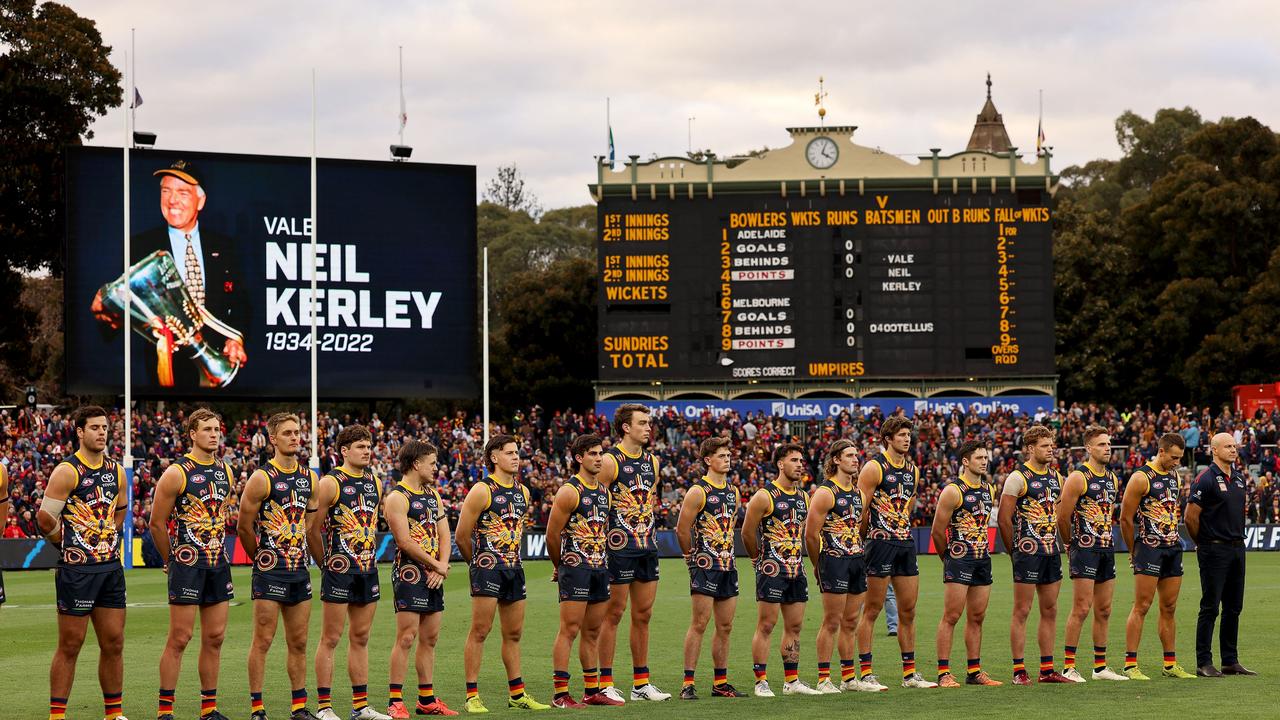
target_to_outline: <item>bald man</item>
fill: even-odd
[[[1239,663],[1237,652],[1239,616],[1243,606],[1245,582],[1245,556],[1244,539],[1247,486],[1245,476],[1236,464],[1238,450],[1232,434],[1220,433],[1212,438],[1210,448],[1213,462],[1193,482],[1186,508],[1185,521],[1189,534],[1196,542],[1202,593],[1196,633],[1197,675],[1204,677],[1221,677],[1225,675],[1253,675],[1257,674]],[[1220,633],[1221,671],[1214,667],[1212,660],[1212,635],[1220,604],[1223,610]]]

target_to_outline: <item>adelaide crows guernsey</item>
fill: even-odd
[[[610,501],[608,547],[611,552],[621,556],[631,557],[647,555],[656,552],[654,510],[659,488],[656,475],[657,462],[653,454],[643,451],[637,456],[628,455],[620,445],[614,445],[606,451],[615,459],[618,468],[617,476],[609,487]]]
[[[1178,527],[1180,520],[1178,475],[1174,472],[1160,473],[1151,463],[1138,470],[1145,474],[1148,480],[1148,489],[1139,501],[1138,516],[1137,541],[1149,547],[1158,548],[1181,547],[1180,535]]]
[[[769,494],[772,508],[762,519],[758,529],[759,551],[757,570],[764,575],[772,577],[794,578],[803,575],[802,556],[805,523],[808,511],[807,497],[798,490],[786,491],[774,481],[764,488]]]
[[[424,487],[422,492],[416,492],[402,481],[391,490],[404,496],[408,502],[407,517],[410,537],[429,557],[437,557],[440,547],[439,522],[444,516],[443,505],[436,490],[430,487]],[[425,568],[410,557],[397,547],[393,567],[393,577],[403,582],[417,584],[425,575]]]
[[[700,569],[726,571],[734,568],[734,530],[739,500],[737,489],[726,482],[718,486],[710,482],[705,476],[695,481],[695,486],[701,488],[705,494],[703,505],[696,516],[692,531],[693,563]]]
[[[575,475],[566,482],[578,492],[578,503],[561,532],[561,562],[568,567],[580,566],[597,569],[606,567],[606,543],[605,530],[608,524],[610,493],[598,485],[588,486],[579,476]]]
[[[861,555],[863,551],[860,525],[864,509],[862,495],[855,482],[847,489],[843,488],[831,478],[827,478],[815,489],[815,493],[825,489],[833,495],[833,505],[824,519],[821,531],[822,554],[840,557]]]
[[[260,508],[255,522],[258,547],[255,557],[255,570],[262,572],[306,573],[307,557],[305,520],[307,508],[317,479],[311,470],[295,462],[293,469],[284,469],[271,460],[263,469],[268,481],[268,493]]]
[[[521,567],[520,546],[524,528],[528,521],[528,496],[524,486],[514,479],[506,486],[490,474],[482,482],[488,486],[490,497],[488,505],[479,515],[471,537],[473,549],[471,565],[480,569],[508,569]]]
[[[1113,550],[1114,509],[1118,485],[1118,479],[1112,471],[1106,469],[1099,475],[1086,462],[1075,469],[1084,476],[1085,488],[1078,499],[1072,517],[1072,543],[1076,548],[1106,551]]]
[[[325,555],[325,567],[335,573],[366,574],[376,571],[376,538],[380,493],[378,480],[368,473],[353,476],[339,467],[328,474],[337,482],[338,488],[334,501],[327,510],[328,539]]]
[[[914,464],[905,459],[901,465],[894,465],[883,451],[870,461],[877,464],[881,470],[881,481],[872,494],[869,509],[869,539],[880,539],[905,541],[911,539],[911,513],[918,480],[918,470]]]
[[[61,565],[87,569],[97,565],[105,569],[120,563],[120,543],[115,521],[116,510],[124,480],[122,467],[107,457],[97,466],[91,466],[77,452],[63,461],[75,471],[76,485],[69,495],[61,512],[62,542]]]
[[[986,482],[980,481],[976,487],[970,484],[962,477],[952,483],[960,492],[961,502],[955,509],[947,528],[947,551],[950,557],[980,560],[989,556],[989,524],[993,499],[992,489]]]
[[[1017,466],[1024,479],[1024,493],[1016,499],[1014,523],[1014,545],[1017,552],[1026,555],[1052,555],[1060,552],[1057,535],[1055,514],[1057,498],[1060,494],[1060,485],[1057,471],[1048,467],[1040,474],[1032,470],[1025,462]]]
[[[231,492],[231,470],[225,463],[216,460],[207,464],[198,461],[190,455],[185,455],[178,464],[184,478],[183,487],[175,503],[175,518],[171,537],[173,541],[172,558],[180,564],[204,569],[220,568],[228,564],[223,544],[227,533],[226,523],[227,500]]]

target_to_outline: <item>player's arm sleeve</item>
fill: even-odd
[[[1016,497],[1021,497],[1026,491],[1026,483],[1025,479],[1020,472],[1015,470],[1007,475],[1002,489],[1002,495],[1010,495]]]

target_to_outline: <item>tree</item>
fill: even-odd
[[[1055,290],[1059,371],[1065,397],[1129,404],[1171,398],[1205,402],[1222,401],[1233,384],[1276,380],[1280,343],[1275,338],[1275,304],[1280,292],[1280,142],[1275,133],[1252,118],[1205,123],[1194,110],[1159,110],[1151,121],[1127,112],[1117,120],[1117,138],[1125,154],[1119,161],[1097,161],[1062,171],[1070,186],[1060,195],[1055,221]]]
[[[589,259],[594,265],[595,255],[594,206],[590,206],[590,229],[584,227],[587,223],[585,208],[569,208],[550,211],[537,222],[524,211],[515,211],[486,201],[477,207],[477,230],[478,244],[489,249],[491,301],[496,301],[511,278],[527,270],[545,270],[556,262],[571,258]],[[500,318],[495,323],[495,327],[504,321]]]
[[[6,266],[26,270],[48,268],[55,275],[61,275],[63,148],[92,138],[91,122],[122,102],[121,76],[108,59],[110,48],[104,45],[95,23],[62,5],[48,1],[37,8],[33,0],[4,0],[0,5],[0,96],[0,184],[0,237],[4,237]]]
[[[545,268],[523,270],[508,278],[497,300],[496,313],[507,320],[494,340],[494,356],[502,359],[493,365],[497,383],[495,401],[506,410],[514,410],[534,403],[547,407],[584,407],[592,402],[592,381],[597,375],[595,347],[598,323],[596,304],[596,270],[594,262],[581,258],[568,258],[554,262]]]
[[[60,4],[47,2],[37,7],[34,0],[3,0],[0,4],[0,166],[0,234],[3,244],[0,259],[0,307],[5,308],[0,324],[0,391],[11,398],[26,382],[43,380],[46,386],[61,376],[46,363],[60,360],[61,339],[45,337],[60,328],[59,318],[48,318],[48,287],[59,288],[55,280],[36,288],[35,295],[25,292],[36,279],[23,274],[46,269],[56,278],[62,271],[64,148],[92,137],[91,122],[122,102],[121,75],[111,64],[95,23]]]
[[[483,194],[483,200],[516,212],[523,212],[536,219],[542,211],[536,196],[525,188],[525,181],[516,164],[499,167],[495,176],[488,183]]]

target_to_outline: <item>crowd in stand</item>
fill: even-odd
[[[1154,455],[1159,435],[1179,431],[1188,443],[1186,479],[1208,462],[1207,447],[1214,432],[1234,433],[1250,480],[1249,521],[1259,523],[1280,522],[1280,496],[1274,479],[1280,474],[1280,458],[1275,449],[1280,412],[1241,418],[1228,409],[1170,406],[1124,410],[1094,405],[1062,405],[1030,416],[999,412],[984,416],[960,411],[917,414],[911,458],[922,470],[913,519],[918,526],[930,523],[941,486],[958,473],[958,447],[967,438],[985,439],[992,449],[991,479],[998,484],[1019,460],[1021,433],[1033,424],[1045,424],[1057,433],[1059,469],[1065,472],[1080,461],[1083,430],[1098,423],[1112,431],[1112,467],[1123,479]],[[770,479],[774,472],[769,459],[775,443],[796,439],[806,447],[813,480],[817,479],[826,447],[839,438],[850,438],[866,453],[878,453],[878,429],[885,416],[874,410],[801,423],[764,415],[744,416],[731,412],[682,418],[672,411],[655,414],[651,448],[659,459],[662,487],[658,526],[674,528],[679,505],[690,482],[701,474],[696,445],[707,436],[719,435],[732,437],[737,456],[729,479],[747,495]],[[408,437],[424,438],[441,449],[438,484],[453,521],[470,485],[486,473],[480,454],[483,430],[480,418],[462,413],[437,418],[409,415],[399,419],[337,417],[321,413],[319,441],[321,468],[325,472],[337,462],[333,439],[346,424],[365,422],[375,437],[373,470],[388,487],[399,479],[393,461],[400,444]],[[53,467],[75,450],[76,437],[67,411],[11,409],[0,411],[0,462],[8,468],[12,506],[3,538],[37,537],[34,515]],[[522,440],[522,479],[531,489],[535,524],[545,524],[555,490],[571,473],[566,453],[571,440],[588,431],[609,437],[609,419],[593,412],[549,411],[536,407],[494,424],[493,432],[508,431]],[[186,448],[182,410],[152,411],[133,414],[132,454],[135,459],[134,527],[145,536],[154,482]],[[270,457],[265,414],[228,423],[222,455],[237,479],[236,498],[245,479]],[[118,409],[112,419],[113,439],[108,451],[112,457],[123,457],[123,424]],[[311,425],[304,419],[304,450],[310,446]],[[235,528],[234,505],[227,526]]]

